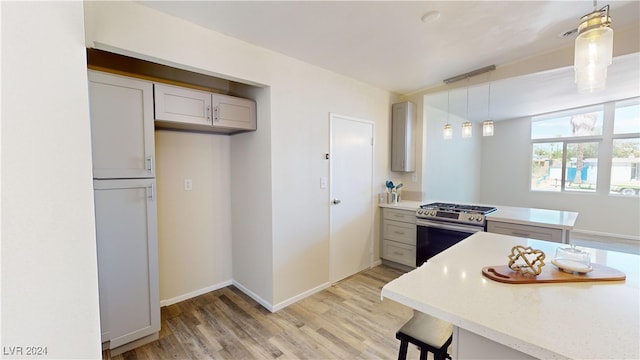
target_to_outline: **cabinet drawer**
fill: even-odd
[[[491,233],[496,233],[520,237],[536,239],[557,242],[562,242],[562,230],[558,229],[527,225],[516,224],[493,221],[487,221],[487,231]]]
[[[416,244],[416,225],[397,221],[385,220],[383,224],[383,238],[392,240],[415,246]]]
[[[384,219],[405,222],[413,224],[417,223],[416,222],[416,216],[414,211],[402,210],[393,209],[385,208],[383,212],[384,214]]]
[[[383,259],[413,267],[415,267],[416,257],[416,247],[393,241],[389,240],[383,240],[383,246],[382,257]]]

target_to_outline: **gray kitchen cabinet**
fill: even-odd
[[[220,94],[212,94],[214,113],[214,126],[221,126],[234,129],[253,130],[257,129],[256,116],[256,103],[252,100],[241,98]]]
[[[415,153],[416,149],[415,140],[416,118],[416,105],[407,101],[408,102],[397,103],[392,105],[392,118],[391,157],[391,171],[400,172],[415,172]]]
[[[155,119],[161,121],[165,121],[198,125],[212,126],[211,107],[212,102],[211,93],[207,92],[156,83],[154,86],[154,99]]]
[[[111,349],[159,332],[160,325],[157,226],[157,214],[155,196],[155,179],[120,179],[116,180],[94,180],[94,197],[95,201],[100,311],[102,342],[108,342]]]
[[[542,226],[517,224],[497,221],[491,220],[487,220],[487,232],[514,236],[563,243],[563,229],[551,228]]]
[[[93,176],[100,315],[102,342],[112,349],[134,341],[139,343],[158,335],[160,328],[159,283],[157,225],[157,207],[155,197],[153,94],[153,84],[147,81],[94,71],[88,71],[93,161]]]
[[[384,208],[382,210],[383,215],[382,224],[382,258],[389,261],[411,267],[415,267],[416,257],[416,218],[415,211]]]
[[[157,128],[188,130],[217,133],[225,133],[230,134],[239,132],[256,130],[257,126],[256,103],[252,100],[180,87],[155,83],[154,88],[155,123]]]
[[[153,94],[152,83],[136,79],[105,73],[88,70],[89,85],[93,172],[93,177],[98,179],[119,178],[142,178],[155,176],[154,163],[154,151]]]

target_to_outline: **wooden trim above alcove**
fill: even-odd
[[[92,48],[87,48],[87,65],[89,69],[108,72],[126,76],[132,77],[184,87],[210,92],[228,94],[233,81],[223,79],[190,71],[172,67],[152,62]]]

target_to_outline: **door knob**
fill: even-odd
[[[338,205],[336,204],[340,204],[341,202],[341,200],[337,199],[333,199],[332,203]]]

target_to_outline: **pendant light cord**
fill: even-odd
[[[469,80],[467,77],[467,87],[466,91],[467,93],[466,100],[467,104],[466,109],[466,121],[470,121],[469,118]]]
[[[450,91],[448,91],[447,104],[447,124],[449,124],[450,107]]]

